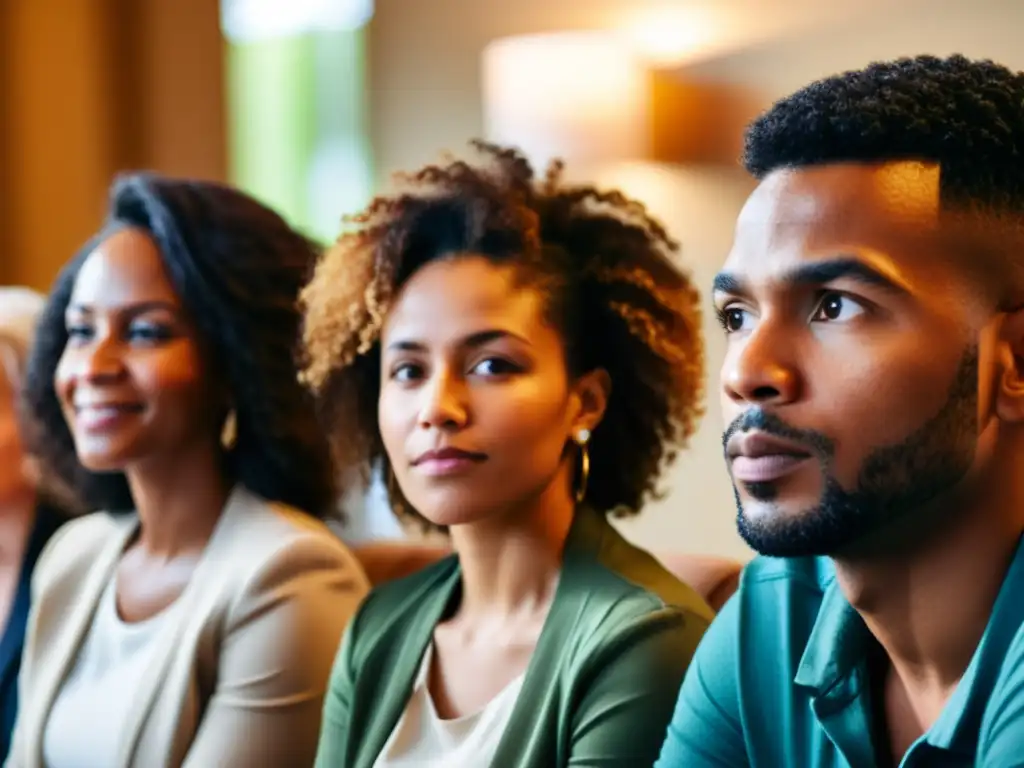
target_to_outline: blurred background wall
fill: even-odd
[[[704,289],[729,249],[734,218],[752,184],[735,162],[743,121],[776,98],[816,78],[883,57],[960,52],[1024,69],[1024,4],[1013,0],[692,0],[94,0],[0,0],[0,283],[22,283],[45,289],[60,266],[100,223],[106,189],[115,172],[134,167],[236,182],[280,210],[299,226],[326,241],[336,233],[342,213],[355,211],[399,169],[416,167],[489,132],[483,60],[492,41],[534,33],[606,30],[634,52],[641,66],[675,87],[677,109],[659,126],[673,152],[594,156],[569,166],[571,178],[621,186],[647,203],[683,244],[682,262]],[[665,497],[622,527],[630,537],[652,548],[748,556],[733,527],[734,506],[720,455],[721,422],[714,383],[722,353],[721,333],[707,313],[709,412],[690,449],[668,473]],[[393,531],[376,490],[349,498],[354,536]],[[563,86],[568,100],[578,86]]]

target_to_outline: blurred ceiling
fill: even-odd
[[[602,25],[623,30],[641,54],[664,66],[684,66],[749,48],[809,34],[830,31],[862,19],[887,15],[896,10],[904,12],[924,5],[929,0],[848,0],[824,2],[820,0],[623,0],[619,2],[599,2],[593,4],[604,6]],[[570,4],[574,0],[560,0]]]
[[[819,30],[834,29],[850,22],[895,11],[903,12],[927,5],[929,0],[741,0],[515,0],[445,0],[441,3],[403,4],[403,14],[424,15],[425,29],[436,26],[439,12],[460,29],[481,31],[493,26],[493,34],[500,36],[559,30],[602,28],[621,30],[633,42],[640,53],[663,65],[683,66],[750,47]],[[378,6],[396,8],[396,0],[378,0]],[[433,24],[426,20],[434,14]]]

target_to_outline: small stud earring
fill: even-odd
[[[576,438],[576,442],[582,446],[587,444],[589,440],[591,435],[590,430],[586,429],[581,429],[577,434]]]

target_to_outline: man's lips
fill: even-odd
[[[751,483],[762,483],[776,481],[794,471],[810,458],[812,454],[802,447],[792,442],[775,437],[762,432],[752,432],[734,436],[727,447],[732,476],[735,481]]]

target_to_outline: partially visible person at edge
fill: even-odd
[[[28,372],[26,391],[30,413],[40,428],[33,446],[40,459],[94,509],[107,510],[68,523],[54,536],[37,565],[32,612],[20,683],[22,703],[8,766],[15,768],[139,767],[238,768],[311,764],[315,755],[324,693],[343,628],[369,587],[356,560],[318,519],[332,509],[336,495],[328,446],[319,429],[311,399],[298,382],[293,352],[300,331],[297,295],[315,260],[317,249],[273,212],[236,190],[210,183],[131,174],[114,183],[106,228],[61,271],[42,317]]]
[[[635,514],[655,488],[662,469],[695,430],[700,410],[702,355],[697,292],[671,260],[677,248],[658,223],[620,193],[563,185],[557,165],[538,183],[528,162],[514,151],[476,143],[482,161],[429,166],[411,175],[403,193],[377,199],[325,255],[305,292],[305,380],[316,392],[345,468],[382,464],[394,510],[448,531],[456,554],[412,576],[374,590],[351,623],[332,674],[316,766],[378,768],[415,765],[531,767],[650,764],[655,760],[684,671],[713,614],[697,594],[617,533],[607,518]]]
[[[35,564],[44,545],[70,514],[69,506],[45,485],[35,460],[25,451],[26,425],[18,410],[18,399],[35,325],[44,303],[44,298],[26,287],[0,287],[0,620],[4,627],[0,643],[0,760],[5,759],[8,752],[18,706],[17,681],[30,605],[30,583]]]
[[[714,285],[714,301],[728,340],[720,391],[728,429],[722,439],[737,498],[739,531],[763,556],[746,567],[739,590],[707,634],[683,686],[658,768],[714,766],[1024,766],[1024,331],[1024,76],[987,61],[922,56],[877,64],[818,82],[775,104],[746,134],[745,165],[760,181],[739,216],[733,248]]]

